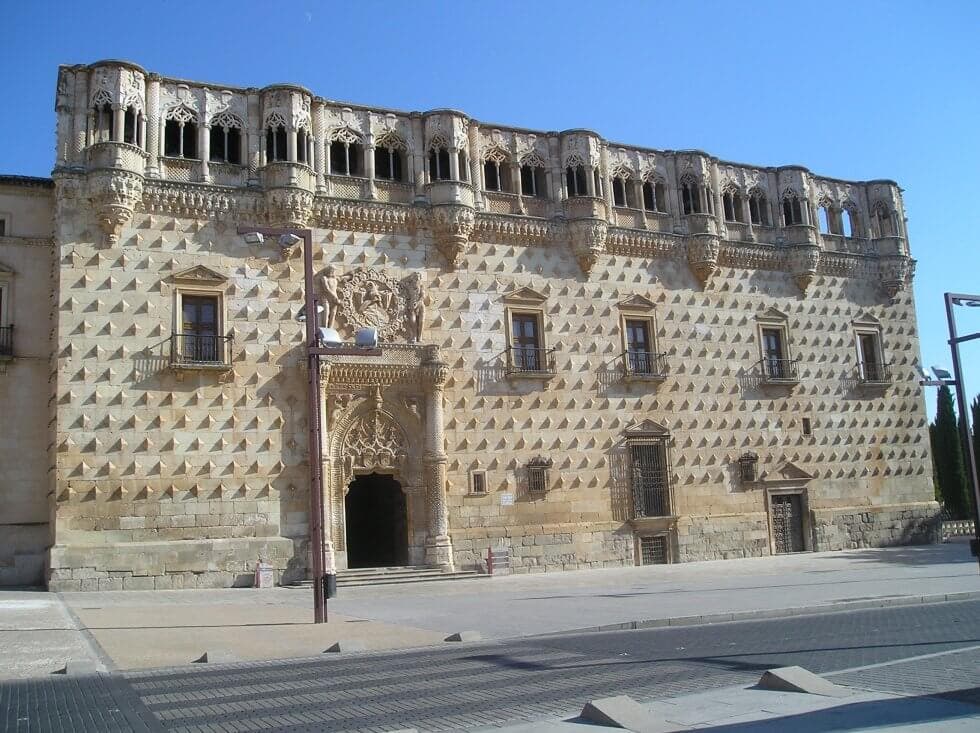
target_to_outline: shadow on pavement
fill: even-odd
[[[810,712],[731,724],[703,727],[697,729],[717,733],[754,733],[770,731],[783,733],[790,730],[796,733],[828,733],[832,731],[865,730],[879,729],[889,726],[901,726],[917,724],[940,723],[950,724],[957,719],[969,719],[980,715],[980,708],[967,703],[942,699],[937,696],[915,696],[844,704]],[[967,693],[976,694],[977,687],[944,695]]]
[[[975,565],[978,561],[970,554],[969,537],[953,538],[949,543],[933,545],[912,545],[899,547],[871,548],[864,550],[845,550],[847,559],[857,562],[869,562],[916,566],[936,565],[954,563],[970,563]],[[823,560],[839,560],[843,557],[835,553],[827,553],[818,557]]]

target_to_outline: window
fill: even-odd
[[[108,100],[96,105],[94,109],[94,135],[93,143],[108,142],[114,140],[114,115],[112,107]]]
[[[196,122],[196,113],[184,107],[180,106],[169,111],[165,126],[165,147],[164,152],[165,156],[189,159],[197,159],[197,144],[198,130]]]
[[[614,204],[615,206],[633,208],[634,206],[632,187],[628,178],[624,176],[617,176],[612,179],[612,185]]]
[[[776,328],[763,328],[762,332],[763,346],[763,355],[766,365],[766,375],[778,379],[784,377],[784,372],[785,352],[783,346],[783,333],[782,329]]]
[[[266,158],[267,162],[287,161],[287,138],[286,129],[284,124],[277,124],[268,126],[266,133]]]
[[[667,564],[670,562],[669,544],[669,539],[667,535],[660,534],[652,536],[642,536],[639,538],[640,560],[640,565]]]
[[[0,236],[7,236],[7,223],[5,218],[0,217]]]
[[[849,238],[859,236],[859,230],[856,210],[849,204],[845,204],[842,213],[842,232],[844,236]]]
[[[823,234],[828,234],[832,233],[832,213],[830,208],[825,205],[821,205],[818,210],[819,231]]]
[[[523,313],[517,312],[512,314],[511,329],[511,365],[514,370],[520,372],[529,372],[544,371],[544,350],[541,346],[539,315],[535,313]]]
[[[184,295],[181,299],[181,326],[178,335],[180,355],[183,361],[194,363],[218,363],[221,352],[218,341],[218,312],[219,300],[217,296],[198,296]]]
[[[878,238],[895,236],[895,230],[893,226],[893,217],[887,206],[880,202],[874,206],[872,213],[872,228],[873,236]]]
[[[769,205],[768,201],[764,193],[757,188],[750,191],[749,198],[750,220],[753,225],[770,226]]]
[[[667,212],[665,188],[663,182],[645,181],[642,187],[644,208],[648,211],[663,213]]]
[[[219,162],[235,164],[241,164],[242,160],[241,149],[241,130],[243,126],[240,120],[224,112],[213,120],[210,132],[210,144],[209,159],[213,162]]]
[[[304,128],[300,128],[297,132],[297,162],[302,163],[309,163],[309,149],[310,135]],[[349,174],[354,176],[354,173]]]
[[[447,147],[440,145],[441,146],[431,148],[429,154],[429,173],[430,181],[443,180],[448,180],[451,178],[450,163],[450,153]]]
[[[857,344],[859,361],[859,378],[862,383],[886,383],[890,381],[888,367],[884,364],[879,331],[857,331]]]
[[[11,317],[10,294],[9,282],[6,278],[10,274],[0,269],[0,357],[8,357],[13,356],[13,326],[10,321]]]
[[[511,186],[510,182],[511,172],[510,166],[504,161],[492,159],[487,159],[484,164],[484,186],[486,190],[491,191],[506,192],[510,190]]]
[[[751,483],[755,482],[757,478],[758,457],[755,453],[747,452],[741,455],[738,460],[740,481],[744,483]]]
[[[520,167],[521,183],[521,192],[523,196],[544,197],[548,196],[545,170],[543,166],[525,164]]]
[[[808,436],[812,436],[812,420],[808,417],[803,417],[801,421],[801,427],[803,435]]]
[[[482,470],[472,470],[470,473],[470,493],[474,495],[485,495],[487,492],[487,480],[486,471],[481,469]]]
[[[667,454],[667,436],[662,438],[640,439],[627,439],[630,471],[630,483],[635,517],[659,517],[670,516],[671,511],[669,473]]]
[[[804,223],[801,200],[797,193],[791,191],[783,196],[783,217],[785,226],[801,225]]]
[[[133,107],[127,107],[124,116],[124,131],[123,142],[143,147],[144,143],[142,138],[143,134],[143,116],[142,111]]]
[[[743,203],[742,197],[740,193],[737,189],[730,188],[723,193],[723,199],[724,217],[727,222],[744,222]]]
[[[578,196],[588,196],[585,165],[576,165],[570,166],[566,169],[566,184],[569,197]]]
[[[553,461],[549,458],[539,456],[529,461],[526,467],[529,493],[534,494],[538,494],[545,493],[550,486],[550,481],[549,470],[553,465]]]
[[[403,180],[402,167],[403,169],[402,155],[400,151],[392,147],[380,147],[375,149],[375,174],[376,178],[395,181],[399,181]]]
[[[466,153],[460,150],[457,155],[458,161],[459,180],[464,181],[469,181],[469,167]]]
[[[695,181],[691,179],[682,180],[681,189],[683,210],[685,215],[696,214],[702,213],[704,209],[702,199],[702,187]]]
[[[625,361],[625,371],[627,376],[650,376],[661,375],[665,373],[665,367],[660,356],[654,352],[652,336],[652,323],[651,318],[633,317],[624,319]]]
[[[363,156],[363,149],[360,144],[336,140],[330,145],[330,173],[336,175],[343,175],[356,176],[360,175],[361,167],[360,162]]]

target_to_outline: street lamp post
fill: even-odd
[[[312,233],[311,229],[255,227],[239,227],[238,233],[244,235],[255,233],[278,238],[279,246],[287,250],[291,242],[302,241],[304,257],[304,303],[307,362],[308,366],[308,386],[310,507],[309,530],[311,547],[314,600],[314,623],[323,623],[327,621],[327,606],[325,592],[325,529],[323,525],[322,460],[321,414],[320,401],[320,361],[321,351],[318,347],[316,307],[313,266]]]
[[[945,300],[949,333],[949,342],[952,354],[953,374],[957,395],[957,401],[960,418],[960,434],[973,501],[974,536],[971,540],[971,550],[980,563],[980,485],[977,473],[976,456],[970,435],[968,405],[963,375],[961,369],[959,344],[980,338],[980,332],[962,336],[957,335],[954,312],[954,306],[980,307],[980,295],[971,295],[951,293],[945,293]]]

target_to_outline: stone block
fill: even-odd
[[[625,729],[639,733],[668,733],[681,730],[690,730],[687,726],[669,723],[661,717],[652,713],[629,696],[619,696],[596,699],[585,704],[580,717],[589,722],[604,726]]]

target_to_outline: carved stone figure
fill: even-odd
[[[407,329],[409,341],[416,343],[421,341],[424,328],[425,316],[425,301],[426,297],[422,282],[422,273],[416,272],[409,277],[405,284]]]
[[[323,325],[328,328],[333,328],[340,302],[338,294],[338,279],[336,275],[336,268],[330,265],[325,268],[320,278],[320,285],[323,297],[322,304],[324,309],[323,318]]]

